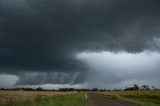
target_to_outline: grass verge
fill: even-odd
[[[106,96],[107,98],[121,100],[129,102],[142,106],[160,106],[160,91],[154,91],[151,90],[147,91],[119,91],[103,92],[97,94],[102,94]]]
[[[88,101],[85,97],[85,94],[83,93],[78,93],[74,94],[65,96],[58,96],[50,97],[38,95],[35,99],[30,101],[16,102],[11,100],[8,104],[4,105],[7,106],[88,106]]]
[[[156,98],[158,99],[154,99],[142,97],[120,97],[121,100],[123,100],[133,103],[137,104],[141,106],[160,106],[160,99]]]

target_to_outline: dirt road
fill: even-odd
[[[108,99],[104,96],[103,95],[99,95],[91,93],[86,94],[88,95],[88,100],[89,98],[92,102],[94,106],[138,106],[130,103],[129,103],[116,100]]]

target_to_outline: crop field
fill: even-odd
[[[0,106],[73,106],[85,106],[87,102],[86,103],[85,95],[82,93],[66,92],[55,92],[41,91],[43,92],[37,91],[0,91]],[[82,105],[77,105],[80,104]]]
[[[137,104],[141,106],[160,106],[160,91],[158,90],[151,90],[145,91],[141,90],[139,91],[114,91],[100,92],[96,92],[99,94],[104,95],[108,98],[112,99],[116,99],[125,101],[135,103],[133,104]]]
[[[108,104],[109,104],[113,106],[117,106],[119,105],[114,105],[112,104],[117,104],[121,103],[121,105],[126,106],[133,106],[132,104],[138,104],[136,105],[143,106],[160,106],[160,91],[158,90],[140,90],[138,91],[112,91],[94,92],[90,91],[90,92],[67,92],[47,91],[0,91],[0,106],[99,106],[102,104],[105,106]],[[130,102],[131,104],[127,104]]]

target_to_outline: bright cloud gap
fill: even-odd
[[[83,52],[76,55],[76,58],[86,63],[90,72],[88,78],[88,79],[90,86],[95,86],[102,87],[106,88],[106,87],[110,88],[117,87],[124,87],[128,85],[134,84],[136,82],[141,85],[142,83],[151,85],[154,84],[150,82],[154,82],[155,85],[159,85],[160,82],[157,80],[160,80],[159,76],[160,74],[159,68],[160,68],[159,64],[160,62],[160,54],[159,52],[145,51],[138,53],[129,53],[125,51],[116,52],[104,51],[102,52]]]

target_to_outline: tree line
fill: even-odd
[[[87,89],[81,88],[83,89],[70,88],[66,88],[52,89],[45,89],[41,87],[35,88],[24,88],[26,87],[18,88],[7,88],[9,89],[5,88],[0,88],[0,90],[5,90],[20,91],[58,91],[62,92],[75,91],[79,92],[84,91],[84,92],[87,91],[85,92],[90,91],[119,91],[126,90],[124,91],[137,90],[160,90],[160,89],[156,88],[153,86],[150,88],[149,85],[145,85],[139,86],[136,84],[134,84],[134,85],[130,87],[126,87],[125,89],[112,89],[114,90],[106,89],[101,89],[97,88]]]

